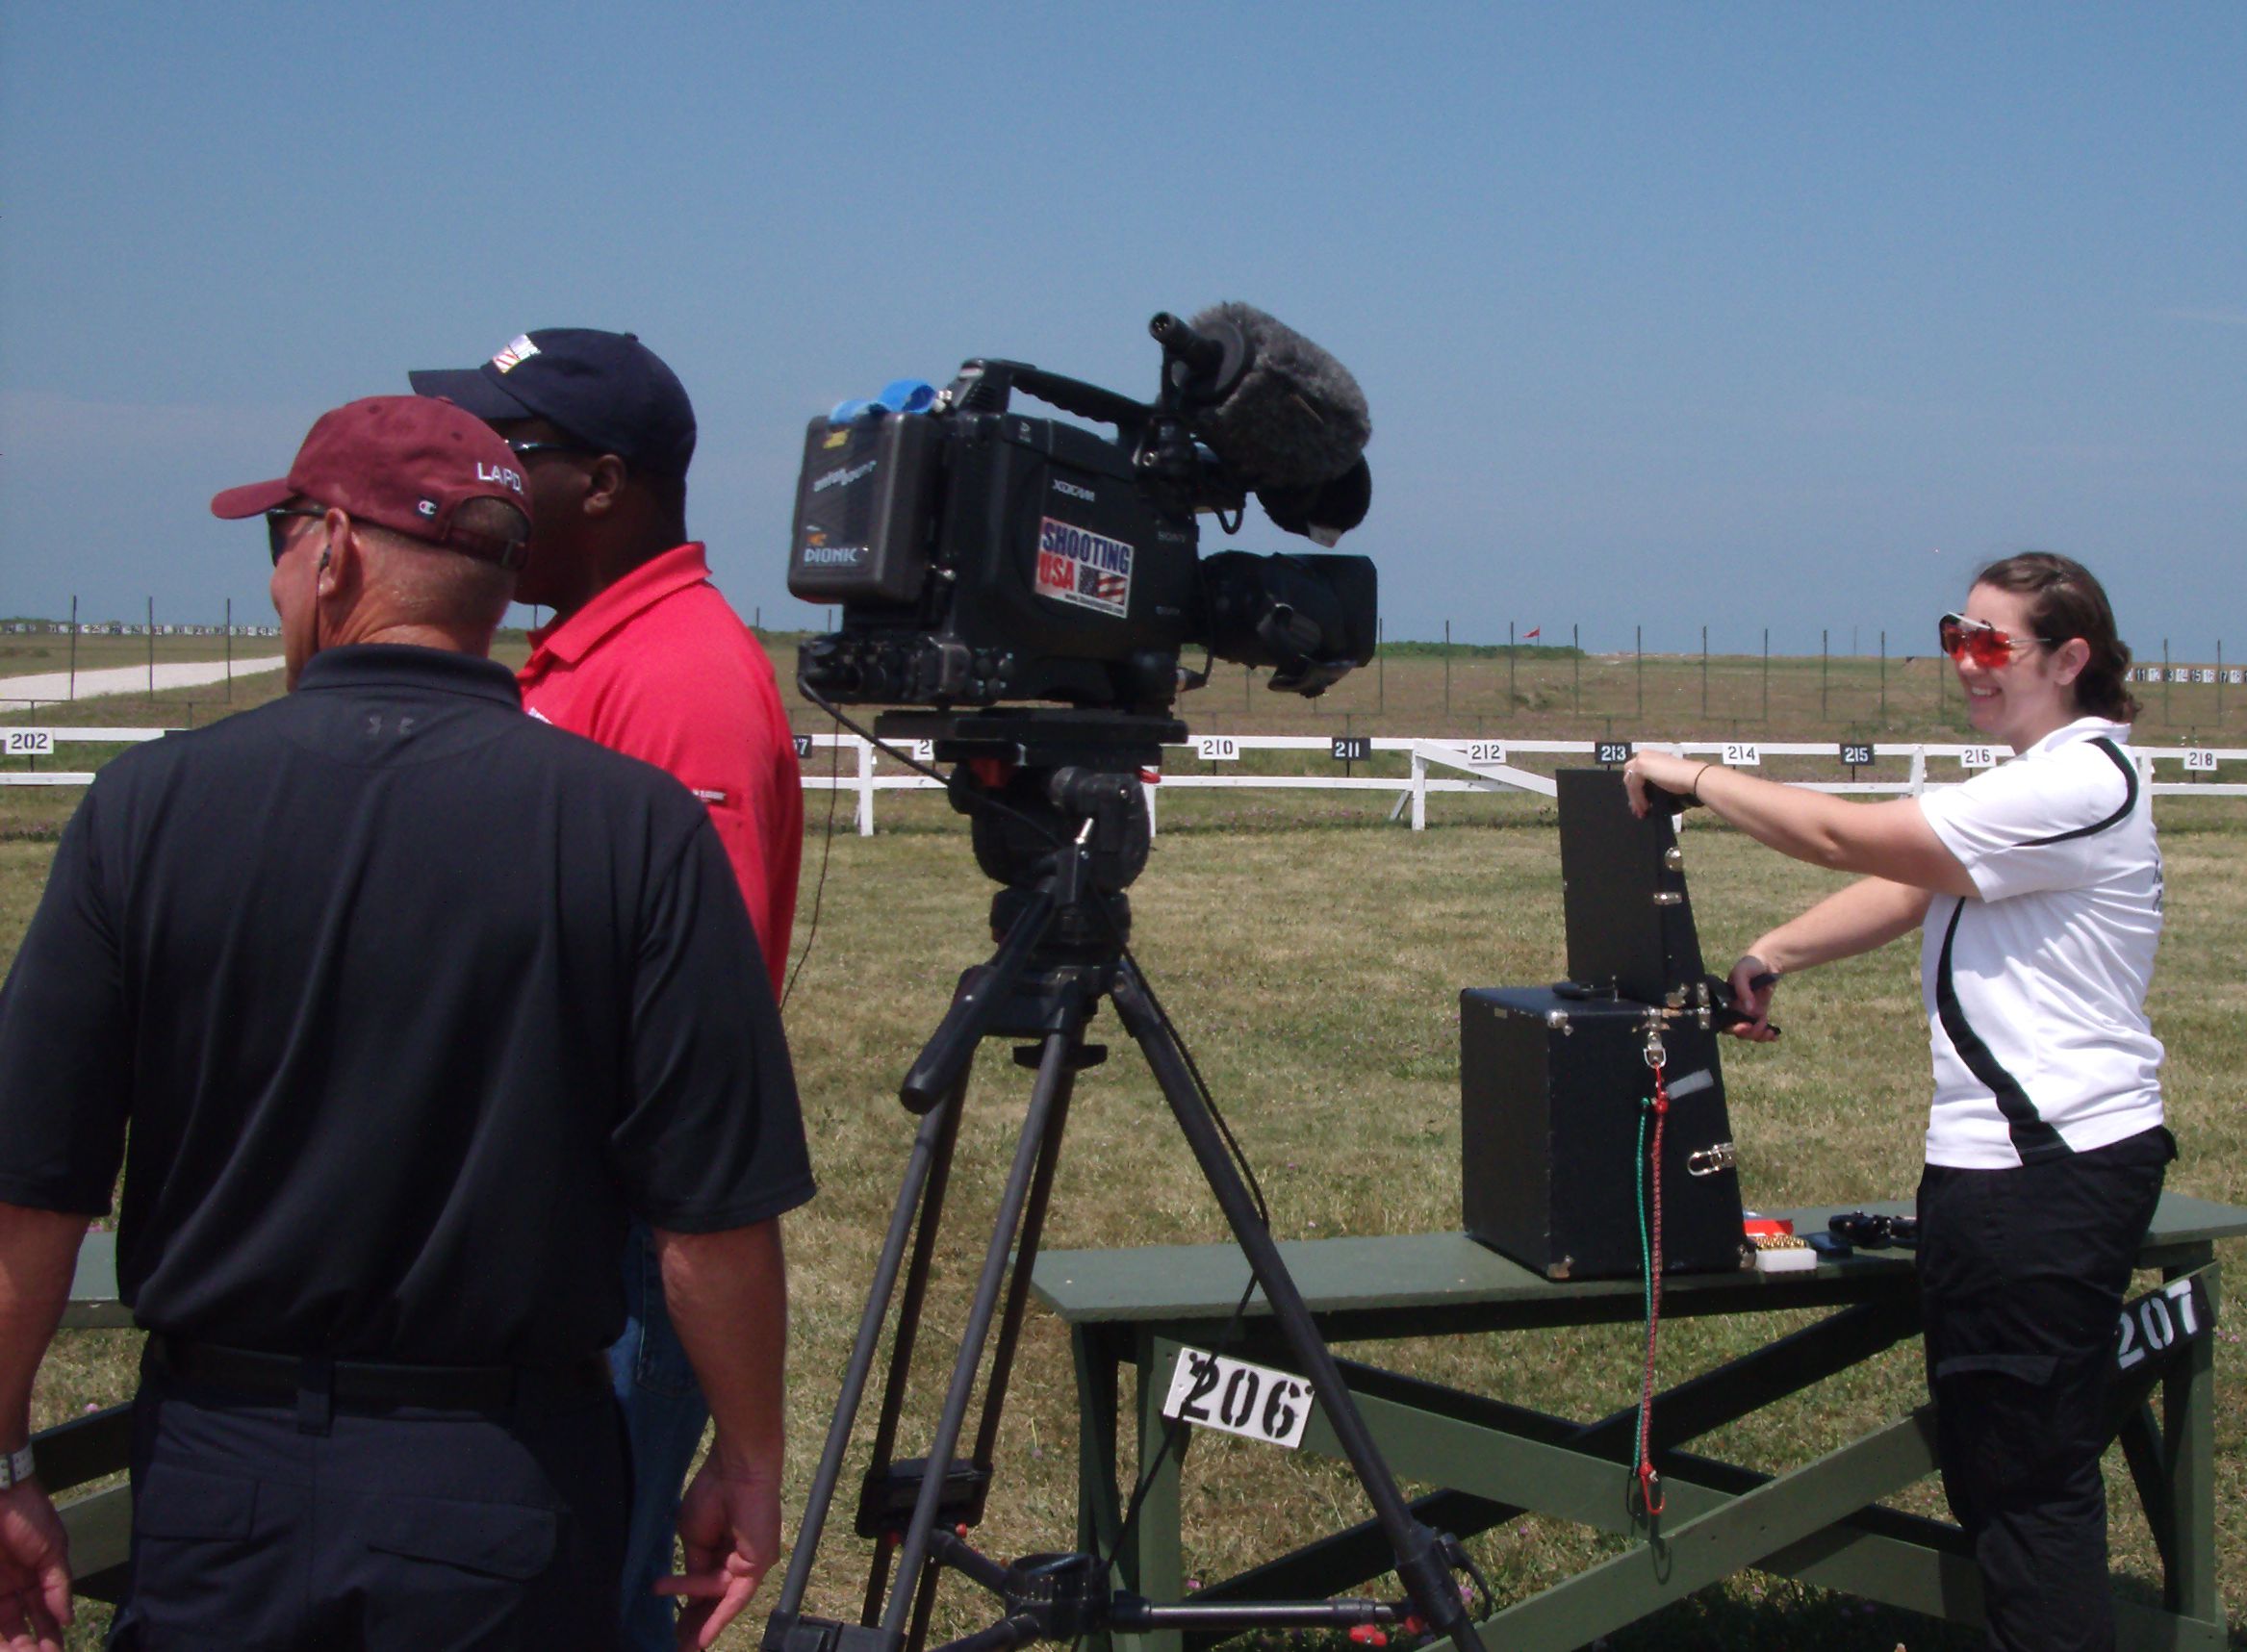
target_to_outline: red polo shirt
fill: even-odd
[[[801,857],[803,820],[801,777],[790,729],[770,660],[709,580],[704,546],[692,541],[656,556],[605,588],[574,615],[529,633],[534,650],[518,675],[525,709],[549,723],[666,770],[705,802],[732,864],[778,994],[786,965]]]

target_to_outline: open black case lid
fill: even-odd
[[[1704,965],[1686,886],[1674,818],[1658,810],[1642,819],[1631,814],[1621,771],[1609,769],[1566,769],[1556,774],[1569,976],[1572,981],[1597,992],[1657,1004],[1694,994],[1703,980]]]

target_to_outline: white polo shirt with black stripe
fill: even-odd
[[[1928,793],[1920,800],[1927,821],[1973,878],[1979,898],[1934,897],[1924,928],[1922,971],[1933,1062],[1934,1091],[1926,1149],[1929,1164],[1964,1168],[2007,1168],[2101,1147],[2162,1125],[2158,1071],[2164,1053],[2143,1011],[2162,923],[2163,873],[2146,789],[2125,750],[2129,725],[2086,716],[2054,732],[2013,759],[1954,787]]]

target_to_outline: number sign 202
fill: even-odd
[[[1308,1381],[1290,1374],[1191,1348],[1181,1348],[1162,1408],[1163,1416],[1292,1449],[1301,1446],[1314,1393]]]

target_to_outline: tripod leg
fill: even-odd
[[[1325,1409],[1327,1420],[1358,1476],[1397,1562],[1397,1572],[1425,1620],[1464,1652],[1482,1652],[1481,1641],[1464,1609],[1438,1535],[1415,1520],[1248,1192],[1172,1036],[1156,1014],[1136,968],[1127,958],[1118,964],[1111,993],[1123,1024],[1142,1051],[1292,1351]]]
[[[812,1484],[774,1615],[800,1613],[813,1561],[839,1477],[909,1233],[925,1189],[934,1178],[939,1185],[948,1169],[960,1108],[958,1097],[925,1116],[918,1128],[876,1270],[823,1451]]]
[[[932,1564],[925,1567],[915,1598],[910,1625],[903,1652],[924,1652],[932,1615],[935,1595],[940,1576],[940,1568]]]
[[[1060,1076],[1013,1262],[976,1441],[971,1456],[979,1465],[986,1467],[993,1461],[997,1434],[1048,1207],[1073,1091],[1074,1070],[1066,1070]]]
[[[886,1384],[869,1461],[877,1466],[892,1461],[932,1259],[968,1082],[968,1072],[963,1069],[954,1078],[952,1090],[930,1117],[943,1120],[933,1164],[929,1174],[899,1309]],[[879,1541],[871,1558],[860,1621],[868,1626],[876,1622],[896,1546],[893,1541]]]
[[[1044,1037],[1041,1062],[953,1370],[952,1377],[926,1461],[930,1464],[897,1563],[897,1577],[881,1628],[901,1642],[929,1556],[930,1541],[943,1487],[943,1471],[957,1445],[999,1299],[1001,1284],[1051,1122],[1055,1101],[1073,1069],[1083,1042],[1084,1015],[1071,1013],[1065,1029],[1051,1031]]]

